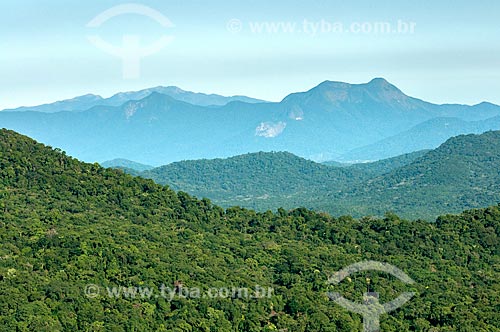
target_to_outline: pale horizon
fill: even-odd
[[[375,77],[383,77],[410,96],[438,104],[452,103],[473,105],[485,101],[500,105],[500,69],[498,55],[500,51],[500,24],[496,15],[500,10],[500,2],[489,0],[478,4],[465,0],[453,2],[439,1],[432,4],[432,13],[420,4],[407,1],[396,3],[389,1],[370,2],[365,0],[347,3],[341,1],[281,2],[226,3],[220,0],[205,5],[193,0],[177,4],[160,1],[142,1],[135,5],[147,7],[168,19],[173,26],[161,26],[150,17],[130,13],[117,15],[97,27],[88,24],[99,15],[125,3],[118,1],[84,3],[56,0],[43,4],[33,1],[3,2],[0,6],[0,18],[9,31],[3,30],[1,41],[0,70],[1,109],[45,104],[90,93],[106,97],[118,92],[132,91],[157,86],[176,86],[189,91],[227,95],[242,95],[270,101],[279,101],[290,93],[305,91],[326,80],[360,83],[369,81]],[[140,59],[140,75],[132,79],[123,79],[121,59],[107,53],[89,41],[89,36],[97,35],[113,46],[121,45],[124,36],[136,37],[146,45],[151,45],[164,33],[172,38],[167,45]],[[377,32],[375,28],[359,32],[347,28],[366,25],[375,27],[378,22],[389,24],[394,30]],[[332,28],[337,24],[345,25],[347,31],[339,32]],[[398,30],[401,21],[404,29]]]

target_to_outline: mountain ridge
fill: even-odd
[[[35,112],[0,112],[0,125],[28,135],[51,146],[60,146],[70,154],[87,161],[102,161],[120,158],[135,160],[144,164],[160,165],[179,160],[226,157],[260,151],[287,151],[299,156],[317,161],[336,160],[346,160],[346,154],[368,146],[403,133],[434,118],[445,117],[454,117],[464,122],[452,133],[439,136],[433,128],[425,128],[420,134],[434,138],[432,147],[409,136],[405,139],[415,144],[402,149],[370,155],[371,150],[352,160],[375,160],[394,155],[435,147],[455,133],[470,133],[474,124],[469,123],[500,116],[500,106],[482,103],[476,106],[450,105],[435,105],[407,96],[393,85],[382,79],[375,79],[367,83],[355,85],[345,83],[322,83],[306,92],[291,94],[280,102],[247,103],[240,101],[233,101],[221,106],[208,106],[196,105],[167,96],[159,91],[150,93],[140,100],[130,100],[118,106],[95,106],[89,110],[78,112],[39,113]],[[500,129],[500,122],[492,122],[485,130]]]
[[[122,92],[115,93],[111,97],[105,98],[99,95],[92,94],[88,94],[41,105],[29,106],[23,106],[1,110],[8,112],[32,111],[36,112],[53,113],[63,111],[84,111],[96,106],[119,106],[131,100],[139,100],[145,98],[152,93],[161,93],[178,100],[188,102],[195,105],[206,106],[221,106],[233,101],[243,101],[249,103],[258,103],[266,101],[240,95],[228,96],[224,96],[213,93],[209,94],[187,91],[175,86],[155,86],[157,87],[148,88],[136,91]]]

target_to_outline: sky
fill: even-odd
[[[303,1],[286,0],[220,1],[171,0],[130,2],[109,0],[90,1],[56,0],[2,0],[0,6],[0,109],[41,104],[91,93],[107,97],[117,92],[134,90],[161,85],[174,85],[191,91],[229,95],[245,95],[277,102],[290,93],[307,90],[326,80],[362,83],[382,76],[409,95],[436,103],[475,104],[486,100],[500,105],[500,2],[495,0],[471,1],[458,0],[414,1],[317,0]],[[150,50],[148,56],[138,55],[137,48]],[[115,55],[103,48],[102,43],[115,48]],[[100,38],[101,44],[95,44],[96,37]],[[162,47],[152,47],[162,41]]]

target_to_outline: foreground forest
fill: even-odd
[[[11,131],[0,130],[0,331],[319,331],[362,331],[362,317],[348,311],[329,300],[325,292],[336,291],[358,303],[367,289],[379,292],[382,304],[405,292],[415,292],[415,296],[403,307],[381,318],[381,331],[500,331],[500,205],[440,217],[434,222],[404,220],[389,212],[382,218],[333,217],[303,209],[257,212],[237,207],[222,209],[206,199],[198,200],[183,192],[175,192],[152,181],[128,175],[119,170],[105,169],[96,164],[81,163],[57,149],[52,149]],[[204,291],[211,287],[262,287],[274,289],[270,297],[254,298],[193,298],[178,296],[172,299],[132,297],[86,296],[87,285],[110,286],[158,286],[162,283],[177,289],[198,287]],[[386,274],[374,272],[354,274],[337,286],[328,285],[327,280],[334,272],[364,259],[390,263],[407,273],[416,283],[408,285]]]

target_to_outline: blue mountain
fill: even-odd
[[[326,81],[306,92],[290,94],[280,102],[266,102],[252,103],[236,100],[218,106],[208,101],[203,105],[187,98],[191,94],[167,95],[166,90],[119,94],[110,98],[109,105],[98,105],[81,112],[64,111],[51,113],[32,111],[0,111],[0,126],[20,132],[52,146],[59,146],[75,157],[92,162],[123,158],[146,164],[157,166],[180,160],[225,157],[260,151],[288,151],[299,156],[319,161],[332,160],[372,160],[435,147],[456,134],[477,133],[488,130],[500,129],[500,124],[496,117],[500,117],[500,106],[484,103],[472,106],[462,105],[436,105],[406,95],[396,87],[385,80],[378,78],[364,84],[354,84]],[[442,131],[443,120],[453,123],[453,130]],[[371,147],[375,142],[381,142],[382,148]],[[386,144],[386,140],[396,140],[396,144]],[[184,95],[184,100],[178,95]]]
[[[138,100],[145,98],[155,92],[169,96],[177,100],[184,101],[195,105],[208,106],[221,106],[233,101],[241,101],[249,103],[256,103],[264,101],[244,96],[235,96],[227,97],[215,94],[208,94],[186,91],[174,86],[163,87],[163,86],[156,87],[130,92],[121,92],[116,94],[109,98],[103,98],[99,95],[89,94],[66,100],[58,101],[53,103],[29,107],[21,107],[13,109],[7,109],[4,111],[34,111],[48,113],[53,113],[63,111],[81,111],[86,110],[95,106],[119,106],[129,101]]]

